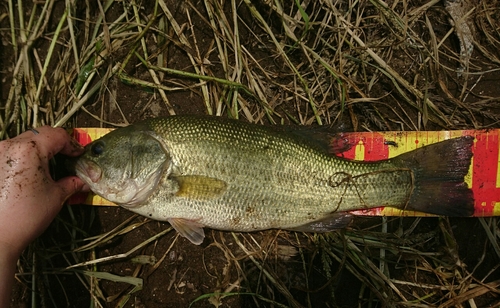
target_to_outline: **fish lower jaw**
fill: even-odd
[[[75,171],[77,176],[81,178],[90,185],[92,183],[97,183],[101,180],[102,176],[102,169],[98,167],[98,166],[91,162],[86,162],[79,160],[78,160],[75,165]]]
[[[102,185],[97,185],[91,182],[87,184],[91,187],[92,192],[107,200],[117,204],[123,207],[128,208],[136,207],[138,205],[136,196],[137,194],[136,190],[128,188],[126,189],[119,189],[107,187],[102,187]]]
[[[93,192],[101,197],[128,209],[138,208],[145,204],[153,192],[155,185],[148,183],[145,185],[136,183],[136,181],[131,179],[122,181],[115,183],[104,183],[108,181],[104,179],[98,183],[94,183],[90,181],[85,181],[90,187]]]

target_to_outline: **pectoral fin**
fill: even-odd
[[[345,228],[352,220],[352,215],[348,213],[344,212],[337,213],[333,213],[325,217],[297,227],[287,228],[288,230],[302,232],[318,232],[316,233],[329,232],[338,229]]]
[[[199,246],[203,241],[205,236],[204,234],[203,225],[195,221],[179,218],[172,218],[167,220],[175,230],[194,244]]]
[[[205,200],[214,198],[218,197],[224,193],[227,187],[226,182],[215,178],[205,176],[193,175],[187,175],[183,176],[177,176],[172,179],[177,181],[179,185],[179,189],[176,194],[176,196],[199,200]]]

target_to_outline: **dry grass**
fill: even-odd
[[[182,2],[159,0],[152,2],[126,1],[84,2],[51,0],[25,3],[8,0],[0,14],[3,61],[3,100],[0,105],[0,139],[12,137],[29,128],[43,125],[72,126],[95,119],[101,125],[112,124],[120,127],[138,119],[133,104],[120,94],[123,89],[145,94],[147,102],[139,107],[141,116],[160,105],[158,114],[175,114],[177,110],[238,118],[257,123],[316,125],[340,125],[351,130],[407,130],[481,128],[498,127],[500,98],[497,84],[500,61],[499,5],[497,1],[483,2],[462,16],[473,29],[468,37],[474,48],[472,56],[459,50],[457,35],[440,0],[424,3],[368,1],[192,1]],[[292,255],[305,279],[302,287],[308,290],[310,273],[319,266],[328,283],[320,289],[332,294],[332,307],[345,271],[349,272],[360,281],[359,306],[444,307],[477,307],[487,298],[498,304],[499,266],[480,277],[475,271],[488,260],[498,264],[500,235],[498,218],[479,219],[485,235],[477,235],[478,247],[485,247],[480,260],[463,261],[451,224],[444,218],[428,233],[415,233],[423,223],[420,217],[409,224],[383,221],[379,226],[322,235],[299,235],[281,232],[255,238],[253,234],[235,234],[233,238],[215,237],[213,245],[223,253],[227,267],[214,291],[192,301],[194,306],[208,302],[215,306],[236,295],[252,298],[254,306],[314,307],[314,293],[306,292],[305,300],[299,300],[279,271],[283,249]],[[91,296],[91,307],[102,307],[112,300],[125,307],[132,294],[142,288],[142,267],[151,266],[149,273],[158,269],[170,250],[158,259],[140,254],[142,247],[155,244],[169,229],[118,255],[98,257],[96,251],[108,242],[146,227],[145,223],[130,219],[109,232],[96,237],[90,237],[69,208],[69,219],[59,219],[55,224],[68,238],[65,243],[34,244],[19,265],[19,279],[35,292],[41,291],[45,303],[51,303],[51,290],[40,290],[47,275],[76,275]],[[129,259],[139,264],[133,274],[126,277],[113,276],[100,271],[101,265]],[[102,280],[127,282],[133,286],[121,294],[105,295],[101,288]],[[68,267],[52,266],[49,256],[64,259]],[[183,95],[185,101],[178,102],[179,93]],[[464,20],[454,19],[455,26]],[[178,244],[174,237],[170,247]]]

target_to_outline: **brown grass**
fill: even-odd
[[[498,1],[483,2],[463,16],[475,29],[469,39],[475,50],[466,59],[457,46],[457,34],[441,1],[420,2],[344,1],[189,1],[185,3],[162,0],[153,2],[121,1],[90,2],[70,1],[14,2],[9,0],[0,15],[3,59],[3,100],[0,105],[0,139],[10,138],[33,126],[48,125],[71,127],[83,122],[122,126],[137,120],[119,89],[128,88],[147,95],[149,103],[142,110],[156,102],[161,108],[160,114],[177,114],[177,109],[270,124],[338,125],[351,130],[406,130],[482,128],[498,127],[500,91],[490,88],[491,79],[499,76],[499,5]],[[236,279],[225,279],[210,293],[192,303],[208,300],[214,306],[239,293],[252,297],[256,306],[313,306],[312,293],[301,304],[277,272],[279,257],[273,251],[288,249],[299,261],[306,278],[314,264],[320,264],[329,284],[324,286],[333,294],[345,270],[362,282],[358,305],[416,307],[480,306],[484,298],[498,298],[498,265],[482,277],[474,272],[486,258],[500,258],[498,218],[479,219],[485,235],[477,239],[485,249],[480,261],[463,260],[452,227],[447,219],[439,220],[438,228],[425,233],[413,233],[423,222],[419,217],[409,224],[397,218],[376,226],[320,235],[295,235],[289,232],[273,233],[260,239],[251,234],[233,234],[231,250],[226,241],[212,243],[223,252],[227,262],[238,274]],[[54,238],[53,246],[28,250],[19,265],[19,279],[37,291],[35,277],[44,277],[45,271],[77,275],[90,294],[92,307],[102,307],[117,297],[123,306],[142,285],[139,271],[128,277],[115,277],[99,271],[100,264],[133,258],[141,246],[119,254],[98,258],[94,250],[112,239],[144,227],[144,223],[126,221],[111,232],[92,238],[73,221],[58,220],[56,224],[71,238],[71,251],[63,250]],[[135,287],[111,299],[100,289],[101,280],[124,280]],[[67,268],[52,268],[50,262],[42,273],[34,272],[36,259],[48,254],[61,256],[66,260]],[[169,251],[161,259],[139,258],[142,264],[152,264],[155,271]],[[258,273],[259,281],[253,288],[247,285],[249,272]],[[179,107],[176,97],[180,92],[188,102]],[[486,247],[494,249],[495,256],[487,255]],[[157,238],[151,238],[141,245],[151,245]]]

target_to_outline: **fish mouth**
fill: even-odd
[[[79,177],[85,182],[90,185],[94,183],[96,183],[101,180],[102,176],[102,171],[100,167],[94,163],[89,161],[85,161],[81,159],[78,159],[74,165],[74,169],[76,173],[77,176]]]
[[[136,180],[127,178],[121,179],[115,182],[105,177],[101,168],[95,163],[91,161],[82,159],[78,159],[74,164],[74,168],[76,175],[89,185],[92,191],[96,194],[110,201],[125,207],[131,208],[139,206],[153,193],[161,177],[161,170],[159,170],[150,175],[145,183],[137,183]]]

